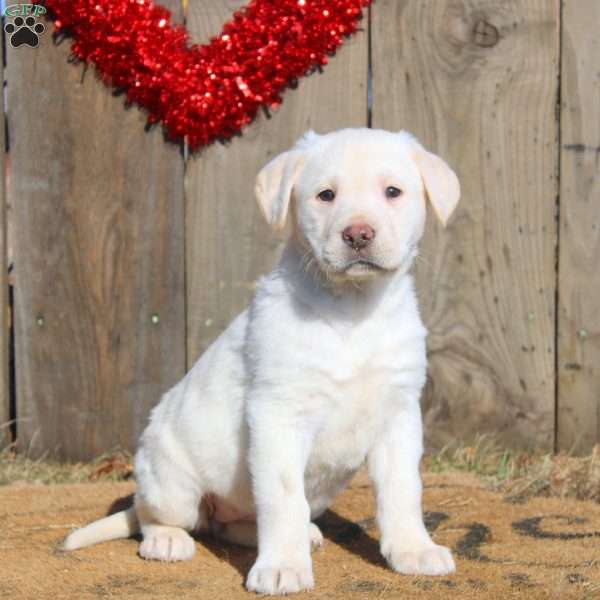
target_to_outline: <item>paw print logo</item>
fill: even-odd
[[[9,36],[9,40],[11,45],[16,48],[25,45],[29,46],[33,48],[37,47],[39,43],[39,36],[45,31],[45,26],[41,23],[36,23],[35,17],[30,15],[25,18],[19,16],[15,17],[13,23],[5,23],[4,30]]]

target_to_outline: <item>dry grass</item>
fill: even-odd
[[[500,447],[493,437],[480,435],[472,445],[451,444],[438,453],[425,458],[424,465],[427,470],[438,472],[455,470],[474,473],[480,477],[492,488],[514,498],[522,498],[533,496],[567,497],[592,500],[600,503],[600,444],[596,445],[590,455],[582,457],[576,457],[561,453],[557,455],[508,450]]]
[[[26,453],[17,453],[13,445],[0,450],[0,485],[27,483],[50,485],[51,484],[88,482],[99,480],[122,480],[132,476],[131,456],[129,453],[119,450],[108,452],[89,463],[61,463],[49,459],[45,456],[33,459]]]
[[[469,472],[481,477],[490,487],[510,497],[518,499],[533,496],[567,497],[600,501],[600,443],[589,456],[575,457],[564,454],[555,455],[508,450],[501,447],[493,437],[481,436],[471,445],[457,444],[446,446],[441,452],[425,457],[423,465],[425,470],[436,472],[456,471]],[[100,480],[121,480],[132,477],[131,455],[121,450],[107,452],[90,463],[61,464],[46,457],[33,459],[26,454],[16,453],[12,446],[0,451],[0,485],[20,483],[52,484],[84,482]]]

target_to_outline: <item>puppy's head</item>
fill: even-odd
[[[407,268],[413,259],[424,228],[426,196],[444,226],[458,202],[460,192],[457,177],[443,160],[427,151],[409,133],[367,129],[347,129],[320,136],[311,131],[304,135],[291,150],[276,157],[262,169],[257,178],[255,191],[259,205],[268,223],[275,229],[282,229],[290,216],[296,238],[327,277],[333,280],[359,280]]]

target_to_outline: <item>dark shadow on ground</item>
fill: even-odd
[[[379,542],[369,534],[376,530],[375,518],[372,517],[355,522],[348,519],[331,510],[327,510],[316,522],[326,539],[346,549],[366,561],[378,566],[387,566],[379,550]]]
[[[112,502],[107,512],[107,516],[127,509],[133,506],[134,495],[133,493],[126,496],[119,498]]]
[[[193,536],[206,549],[215,556],[218,560],[226,562],[235,568],[242,577],[242,581],[245,582],[246,577],[256,558],[258,551],[254,548],[250,548],[238,545],[218,539],[208,533],[199,533]]]

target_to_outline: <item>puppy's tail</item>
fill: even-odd
[[[140,531],[140,528],[134,506],[126,510],[116,513],[92,523],[71,533],[66,539],[62,547],[63,550],[70,551],[104,541],[126,538]]]

